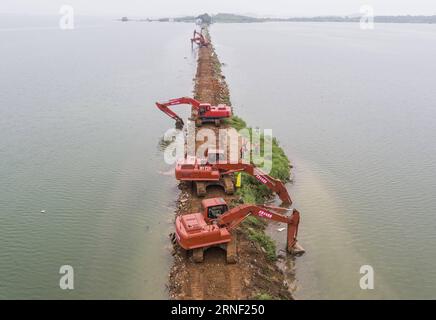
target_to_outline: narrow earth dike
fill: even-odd
[[[247,219],[233,232],[237,240],[238,259],[236,264],[227,264],[225,251],[219,248],[210,248],[204,252],[204,262],[195,264],[191,253],[185,251],[175,244],[173,254],[174,259],[169,276],[168,290],[171,299],[293,299],[291,291],[288,286],[287,278],[277,264],[275,243],[264,233],[265,225],[260,219]],[[196,99],[213,105],[224,104],[230,105],[229,91],[224,77],[221,72],[221,65],[211,42],[209,46],[199,48],[197,69],[194,93]],[[227,195],[222,188],[208,187],[206,198],[221,197],[232,207],[245,201],[258,200],[255,194],[250,194],[250,184],[256,184],[248,178],[242,179],[243,187],[233,195]],[[198,197],[190,184],[182,182],[179,186],[180,192],[177,202],[176,215],[199,212],[202,198]],[[221,129],[231,126],[239,129],[246,124],[238,117],[234,117],[229,121],[221,124]],[[286,171],[282,180],[288,179],[290,168],[289,161],[280,148],[279,157],[283,157]],[[204,126],[216,131],[220,128],[208,124]]]

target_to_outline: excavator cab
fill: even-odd
[[[216,219],[228,210],[226,205],[220,205],[216,206],[210,207],[207,209],[207,214],[209,219]]]
[[[209,164],[213,164],[220,163],[224,161],[225,161],[225,155],[224,150],[220,149],[208,148],[207,151],[207,161]]]
[[[199,105],[199,113],[200,115],[204,115],[206,112],[210,111],[211,107],[211,105],[206,103],[203,103]]]
[[[228,206],[227,204],[223,198],[215,198],[213,199],[207,199],[203,200],[201,205],[204,218],[207,221],[215,220],[217,219],[223,214],[228,211]]]

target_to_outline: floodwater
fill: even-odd
[[[360,30],[357,23],[266,23],[262,24],[229,24],[213,25],[211,32],[219,57],[225,65],[223,71],[227,78],[235,111],[251,125],[272,129],[294,164],[294,184],[289,187],[296,206],[303,214],[299,240],[308,253],[296,259],[297,288],[296,297],[302,299],[355,298],[427,299],[436,298],[436,197],[436,92],[435,87],[436,25],[376,24],[374,30]],[[359,284],[361,276],[359,272],[362,265],[371,265],[374,271],[374,290],[362,290]],[[275,238],[285,238],[285,234],[274,234]]]
[[[102,19],[76,18],[76,29],[67,31],[58,29],[58,17],[2,17],[0,24],[0,181],[0,299],[22,298],[101,299],[124,298],[168,298],[165,286],[171,258],[168,235],[172,227],[174,202],[178,192],[173,176],[160,174],[170,168],[164,164],[159,142],[163,133],[174,123],[155,108],[154,101],[191,94],[196,64],[189,42],[193,24],[124,23]],[[74,270],[74,290],[60,290],[61,265],[71,265]]]
[[[0,24],[0,180],[0,298],[104,298],[167,298],[165,284],[171,259],[168,235],[172,227],[174,201],[178,192],[172,175],[161,174],[171,169],[164,162],[159,138],[174,123],[155,108],[154,101],[192,94],[196,60],[188,40],[194,25],[173,23],[126,23],[90,18],[76,18],[76,30],[63,31],[58,28],[58,17],[2,17]],[[213,25],[211,33],[224,67],[236,112],[252,125],[273,129],[294,164],[294,183],[289,188],[303,216],[300,241],[308,253],[296,259],[297,298],[436,298],[435,212],[436,168],[435,119],[436,25],[377,25],[374,31],[362,31],[355,24],[313,23]],[[370,264],[375,270],[375,289],[364,291],[359,288],[359,267]],[[74,267],[74,291],[61,291],[59,269],[63,264]],[[284,235],[276,232],[275,238],[282,239]]]

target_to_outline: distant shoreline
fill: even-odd
[[[211,23],[251,23],[274,22],[351,22],[355,23],[360,21],[362,17],[357,15],[355,16],[327,16],[305,17],[277,18],[271,18],[269,17],[261,18],[231,14],[220,13],[215,15],[210,16],[211,20]],[[436,24],[436,15],[425,16],[421,15],[414,16],[410,15],[406,15],[402,16],[374,16],[374,23],[407,23],[430,24]],[[185,16],[183,17],[176,17],[172,18],[168,17],[164,18],[132,18],[124,17],[118,20],[126,22],[128,21],[145,22],[184,22],[195,23],[199,17],[193,16]]]

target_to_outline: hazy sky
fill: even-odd
[[[76,14],[123,16],[122,15],[147,17],[168,16],[175,16],[187,14],[196,14],[205,12],[212,13],[225,12],[258,15],[287,16],[340,15],[359,13],[359,7],[366,4],[374,6],[375,15],[394,14],[420,14],[431,15],[436,14],[436,0],[0,0],[0,13],[47,14],[58,14],[59,8],[65,4],[73,6]]]

